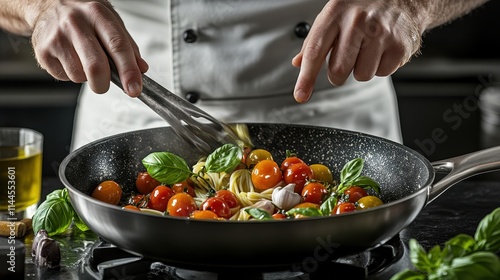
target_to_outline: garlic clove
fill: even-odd
[[[280,208],[286,211],[292,208],[296,205],[300,203],[302,201],[302,197],[298,194],[294,192],[295,184],[289,184],[284,187],[279,187],[274,190],[272,194],[272,203],[273,203]]]

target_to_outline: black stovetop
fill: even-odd
[[[441,245],[446,241],[458,234],[462,233],[473,235],[480,220],[500,205],[500,179],[490,176],[477,179],[469,179],[459,183],[452,187],[431,203],[424,208],[414,222],[400,232],[399,236],[401,243],[407,246],[409,239],[414,238],[427,250],[436,245]],[[54,272],[42,272],[34,266],[29,253],[32,236],[28,236],[25,240],[26,248],[25,279],[82,279],[82,263],[86,262],[84,258],[99,239],[95,234],[73,231],[57,238],[61,246],[62,259],[60,271]],[[43,196],[55,189],[62,188],[61,183],[55,178],[45,178],[43,184]]]

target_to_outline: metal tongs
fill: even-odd
[[[144,74],[142,75],[143,85],[143,90],[141,94],[138,98],[169,123],[177,135],[189,143],[196,149],[205,155],[212,153],[217,148],[227,143],[240,144],[239,138],[232,127],[216,119],[210,115],[162,86]],[[110,59],[111,75],[111,81],[123,90],[123,87],[114,63]]]

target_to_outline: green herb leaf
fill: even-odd
[[[57,235],[65,231],[69,226],[73,220],[74,211],[71,205],[67,202],[67,198],[64,197],[64,191],[67,195],[67,189],[54,191],[56,192],[48,196],[46,200],[41,204],[35,213],[32,218],[33,229],[35,233],[41,229],[45,229],[49,236]]]
[[[365,176],[359,176],[352,181],[350,185],[360,186],[361,187],[365,189],[369,188],[373,189],[375,193],[380,194],[381,191],[378,183],[369,177]]]
[[[291,216],[294,215],[301,215],[309,217],[316,216],[322,216],[322,212],[318,209],[313,207],[306,207],[304,208],[293,208],[287,211],[286,214]]]
[[[271,220],[273,219],[271,214],[264,210],[257,208],[248,208],[244,210],[251,216],[256,219],[261,220]]]
[[[144,165],[148,173],[155,179],[160,182],[164,184],[170,185],[186,180],[192,173],[189,168],[185,160],[178,156],[172,153],[168,152],[156,152],[150,154],[142,160],[143,165]]]
[[[476,242],[472,236],[465,234],[460,234],[445,242],[445,249],[443,255],[444,262],[449,263],[453,258],[457,257],[461,257],[473,252]]]
[[[320,209],[321,212],[323,216],[329,216],[337,203],[337,197],[333,195],[328,198],[321,204]]]
[[[90,229],[75,211],[74,213],[73,220],[74,225],[81,231],[89,231]]]
[[[415,239],[410,239],[409,241],[410,255],[410,259],[413,265],[419,270],[423,272],[430,273],[432,272],[436,269],[433,265],[429,259],[425,250]]]
[[[226,172],[228,173],[234,170],[241,162],[243,155],[243,151],[239,146],[232,144],[225,144],[217,149],[207,157],[205,165],[207,173],[215,173]]]
[[[493,252],[497,252],[500,251],[500,208],[496,208],[496,209],[482,219],[478,226],[475,234],[475,238],[477,242],[477,246],[476,250],[485,250]]]
[[[343,169],[341,170],[340,179],[341,182],[345,182],[352,181],[358,177],[359,177],[364,166],[364,160],[361,158],[355,158],[344,165]]]
[[[429,275],[429,279],[444,279],[463,280],[476,279],[487,280],[492,279],[490,280],[498,279],[500,272],[500,260],[494,253],[485,251],[479,251],[463,257],[453,259],[449,265],[443,265],[433,273]]]
[[[391,280],[426,280],[427,278],[427,276],[417,271],[406,269],[392,276]]]

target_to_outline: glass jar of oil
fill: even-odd
[[[2,220],[13,220],[25,218],[30,218],[34,213],[41,194],[42,155],[43,149],[43,135],[36,131],[25,128],[0,128],[0,215]]]

